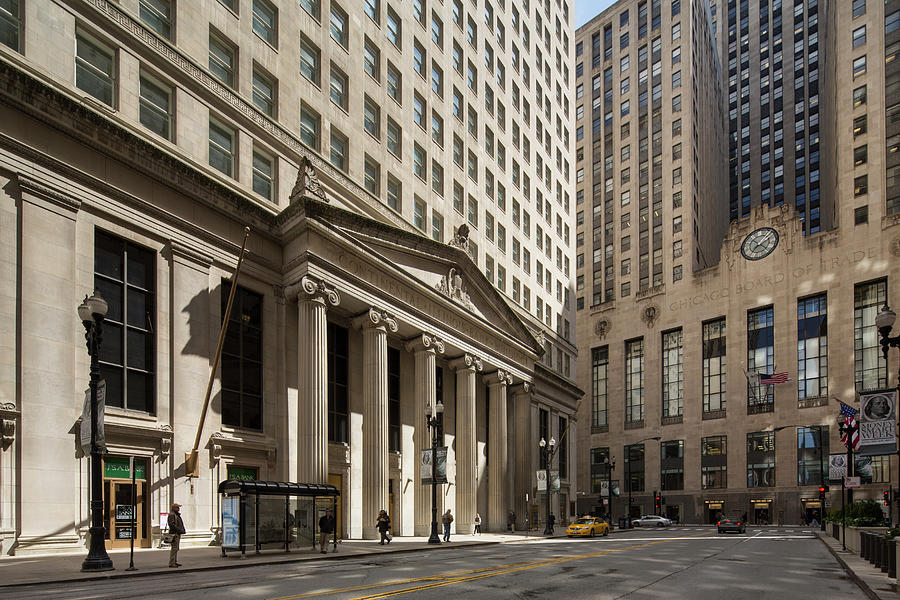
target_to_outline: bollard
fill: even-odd
[[[860,558],[868,560],[868,532],[864,531],[860,531],[860,550],[859,554]]]
[[[872,562],[875,568],[880,568],[882,560],[883,542],[883,536],[876,534],[875,541],[875,546],[874,559]]]
[[[893,538],[888,541],[888,578],[896,578],[897,574],[896,565],[896,540]]]
[[[882,548],[880,558],[879,567],[882,573],[888,573],[888,554],[889,556],[888,547],[889,541],[886,535],[882,535],[880,541],[881,546]]]

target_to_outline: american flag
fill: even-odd
[[[852,432],[851,443],[854,451],[859,451],[860,447],[860,440],[856,416],[859,412],[852,407],[841,402],[840,407],[841,413],[844,417],[844,431],[841,436],[841,440],[844,445],[848,447],[848,432]]]
[[[782,372],[773,374],[763,373],[758,373],[759,383],[761,385],[772,385],[785,383],[789,381],[789,377],[787,372]]]

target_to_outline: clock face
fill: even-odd
[[[741,248],[741,252],[744,257],[749,260],[759,260],[771,254],[778,244],[779,237],[778,232],[774,229],[769,227],[765,227],[756,230],[747,235],[742,244]]]

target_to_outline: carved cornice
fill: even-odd
[[[228,449],[233,452],[248,451],[260,452],[265,454],[269,468],[274,468],[277,455],[277,445],[274,439],[268,436],[239,437],[227,432],[218,431],[211,434],[207,445],[213,462],[219,462],[223,449]]]
[[[213,263],[213,259],[209,256],[176,240],[169,240],[169,247],[173,258],[181,258],[205,268],[210,268]]]
[[[501,369],[499,369],[491,373],[483,375],[485,382],[490,385],[495,385],[508,386],[512,384],[513,378],[508,372]]]
[[[321,302],[326,305],[338,306],[341,300],[340,295],[336,288],[323,280],[304,275],[299,282],[289,285],[284,288],[284,294],[287,299],[292,299],[296,298],[298,302],[307,301]]]
[[[73,198],[38,181],[23,173],[18,173],[16,177],[17,182],[24,195],[24,193],[30,194],[50,202],[55,205],[73,213],[77,213],[80,209],[81,203],[78,199]]]
[[[467,369],[477,372],[483,371],[483,363],[481,359],[471,354],[467,353],[449,362],[450,367],[456,370],[463,370]]]
[[[445,350],[444,342],[438,337],[432,334],[427,333],[423,333],[407,341],[405,346],[408,352],[432,351],[438,354],[443,354]]]
[[[359,329],[372,328],[384,328],[393,333],[398,332],[398,324],[396,318],[391,314],[385,310],[374,307],[371,307],[368,311],[357,317],[353,320],[354,326]]]

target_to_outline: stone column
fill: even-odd
[[[431,512],[431,493],[430,486],[423,486],[419,467],[422,451],[431,447],[431,434],[426,424],[426,407],[434,407],[436,400],[436,353],[444,353],[444,345],[440,338],[424,333],[407,342],[406,349],[415,355],[415,410],[414,443],[415,460],[414,477],[414,517],[415,521],[414,536],[430,536]]]
[[[296,420],[297,446],[291,449],[291,453],[295,453],[297,470],[295,481],[302,483],[326,484],[328,480],[328,440],[327,351],[327,330],[326,309],[328,305],[337,306],[340,302],[340,296],[334,288],[307,275],[302,277],[299,283],[288,287],[285,292],[287,299],[296,295],[298,302],[298,373],[297,377],[298,397],[298,408],[296,412],[289,411],[289,417]]]
[[[514,427],[510,427],[511,433],[514,437],[514,472],[515,488],[513,504],[516,515],[518,527],[522,527],[528,517],[528,503],[526,499],[526,493],[529,499],[534,498],[533,471],[531,460],[532,432],[531,421],[531,394],[532,385],[526,381],[511,388],[513,396]]]
[[[511,382],[511,376],[504,371],[498,370],[485,378],[489,386],[490,396],[488,459],[488,526],[491,531],[502,531],[506,525],[506,517],[510,507],[509,500],[506,496],[506,484],[508,473],[507,456],[507,387]]]
[[[377,539],[379,535],[375,526],[378,510],[388,509],[388,402],[387,359],[387,329],[394,333],[399,329],[396,320],[385,311],[371,307],[368,312],[354,319],[354,326],[361,329],[363,334],[363,533],[363,539]],[[392,515],[393,520],[400,515]]]
[[[478,509],[477,500],[477,473],[476,469],[477,457],[476,422],[476,372],[481,371],[483,367],[482,361],[476,357],[467,354],[453,361],[450,365],[456,372],[456,453],[457,457],[456,478],[456,513],[457,532],[468,533],[473,530],[474,515]],[[487,522],[483,517],[482,521],[487,530]]]

